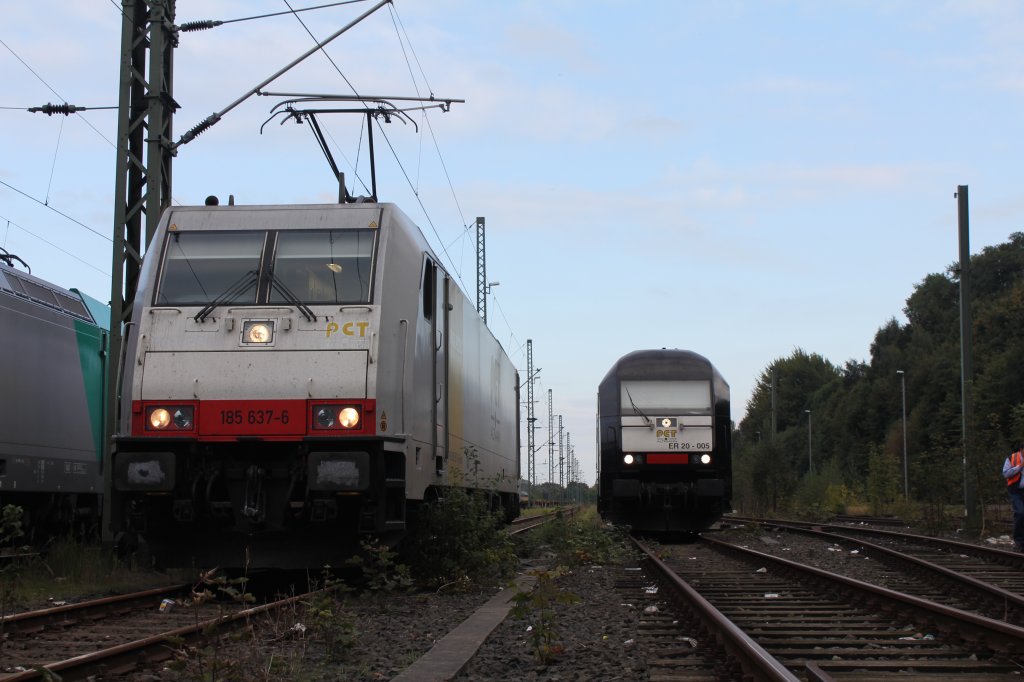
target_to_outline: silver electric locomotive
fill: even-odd
[[[363,533],[402,533],[415,507],[453,485],[486,489],[511,517],[518,514],[518,376],[511,362],[469,301],[441,265],[418,228],[394,204],[369,202],[326,205],[170,207],[164,214],[146,256],[126,337],[126,352],[112,465],[111,529],[126,547],[142,540],[167,564],[202,561],[239,565],[309,566],[329,559]]]

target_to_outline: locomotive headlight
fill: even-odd
[[[338,417],[340,426],[344,428],[354,428],[359,425],[360,417],[359,413],[354,407],[346,407],[340,410]]]
[[[193,419],[192,408],[179,408],[175,410],[172,418],[175,426],[180,429],[189,430],[192,428]]]
[[[708,453],[703,453],[700,457],[700,461],[701,463],[706,465],[711,463],[711,455]]]
[[[365,428],[362,422],[363,412],[372,412],[373,408],[367,408],[363,403],[349,402],[348,403],[320,404],[312,406],[311,421],[312,428],[318,430],[330,430],[337,433],[342,431],[357,432]],[[369,417],[368,426],[373,427],[373,419]]]
[[[168,427],[171,422],[171,416],[168,410],[164,408],[157,408],[152,411],[149,416],[149,421],[150,425],[153,429],[162,430]]]
[[[625,454],[623,458],[623,462],[627,465],[631,465],[635,462],[634,457],[632,454]]]
[[[248,321],[244,323],[242,334],[243,343],[250,344],[268,344],[272,342],[273,338],[274,323],[271,321]]]
[[[335,424],[334,410],[326,405],[317,409],[315,416],[318,425],[323,428],[332,428]]]

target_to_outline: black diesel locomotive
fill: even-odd
[[[639,350],[620,357],[600,383],[598,393],[598,508],[605,520],[631,526],[633,530],[653,532],[698,532],[706,529],[731,508],[731,427],[729,386],[715,367],[704,357],[689,350]]]

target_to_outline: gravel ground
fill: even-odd
[[[275,617],[201,651],[192,649],[162,670],[133,676],[134,680],[191,680],[195,679],[242,680],[389,680],[408,665],[496,593],[488,590],[469,593],[417,594],[382,593],[360,597],[350,595],[338,601],[323,600]],[[498,626],[460,676],[459,680],[587,681],[648,679],[645,645],[634,640],[640,616],[636,609],[627,607],[615,584],[627,567],[640,565],[628,549],[611,561],[587,564],[559,573],[543,598],[534,598],[522,617],[513,613]],[[877,582],[878,563],[848,550],[829,549],[829,544],[817,539],[774,533],[750,526],[712,532],[714,536],[762,551],[850,575],[869,582]],[[535,635],[550,634],[549,658],[542,664]],[[548,625],[539,624],[541,612],[549,616]],[[538,572],[543,567],[534,565],[523,569]]]
[[[624,568],[638,566],[638,562],[625,559],[614,563],[581,567],[565,573],[554,582],[560,594],[573,599],[551,605],[549,632],[553,638],[552,657],[545,665],[541,663],[534,637],[544,627],[539,624],[539,609],[535,606],[529,616],[518,617],[514,612],[497,627],[457,680],[595,681],[602,680],[641,680],[647,678],[645,661],[647,653],[635,640],[640,616],[637,608],[625,603],[615,588],[616,578],[621,576]]]

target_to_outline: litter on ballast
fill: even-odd
[[[658,593],[659,589],[660,588],[656,585],[652,585],[645,588],[645,594],[653,595]]]
[[[651,614],[658,613],[659,611],[658,607],[656,605],[652,605],[645,608],[644,611],[645,614]]]
[[[761,567],[755,571],[755,573],[762,574],[766,573],[768,572],[766,567]]]
[[[779,598],[780,595],[777,593],[765,593],[763,598],[770,599],[775,599]]]

